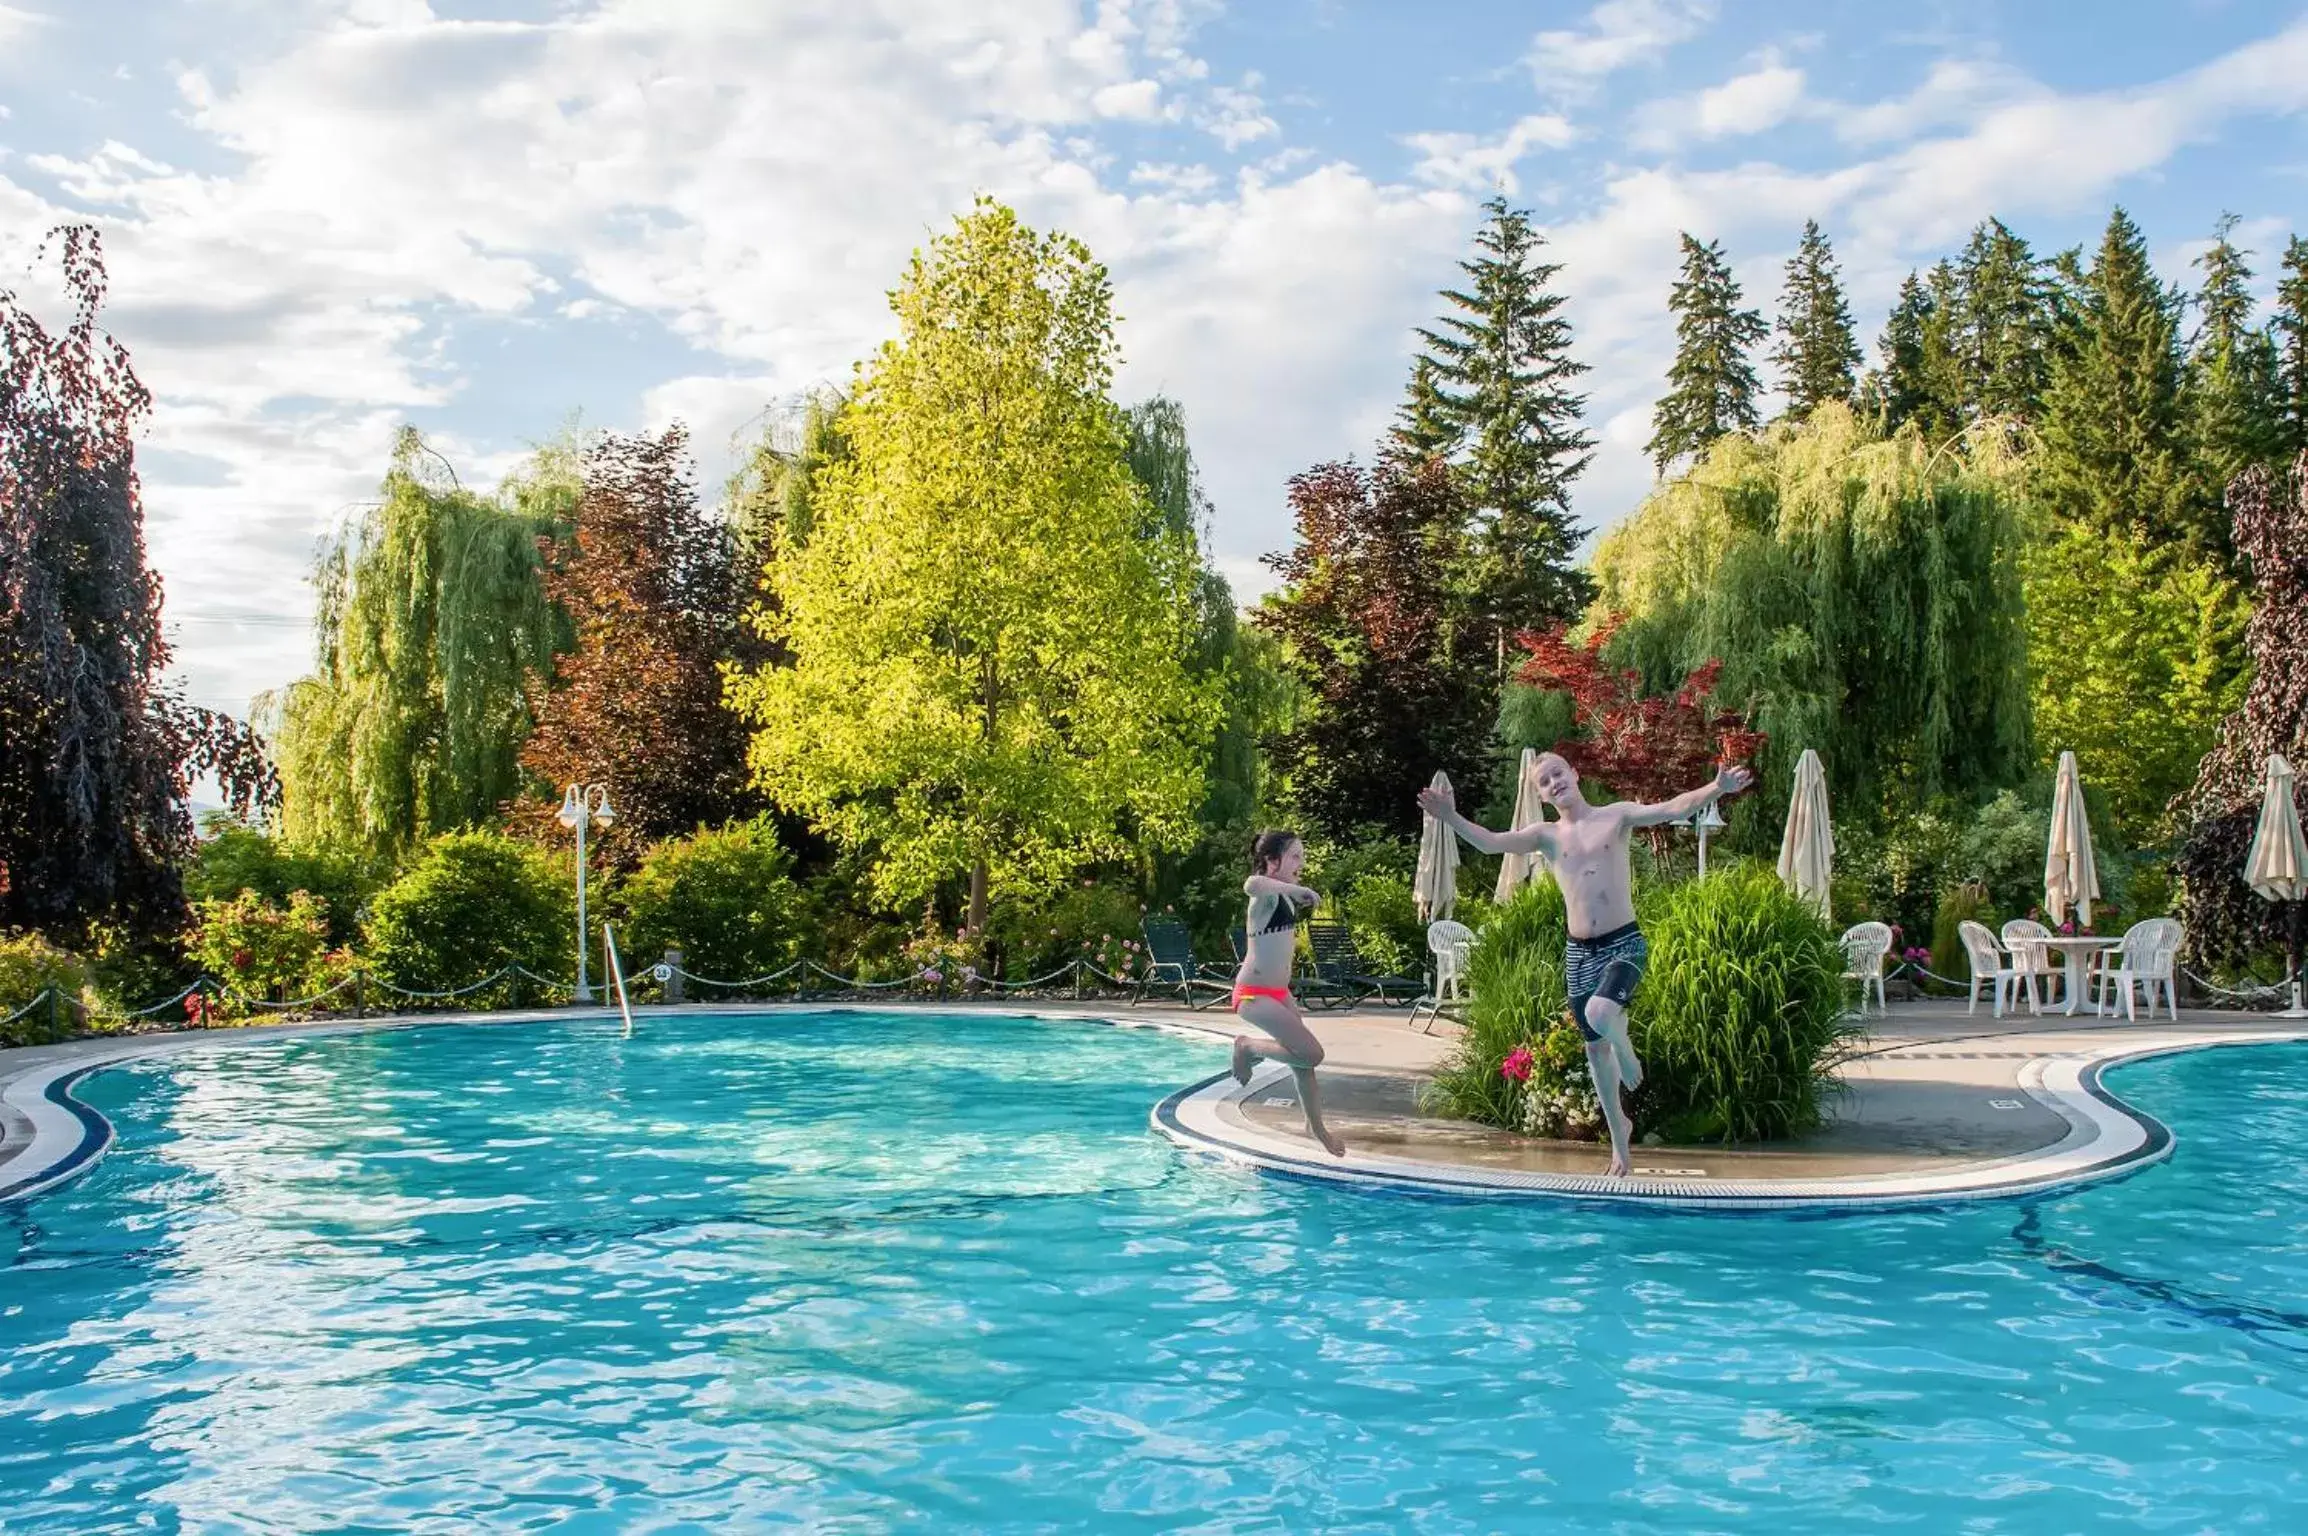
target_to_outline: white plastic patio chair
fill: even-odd
[[[1865,1017],[1869,989],[1873,988],[1879,1013],[1887,1016],[1888,1010],[1885,994],[1884,966],[1892,940],[1892,932],[1888,924],[1870,921],[1856,924],[1845,931],[1839,940],[1847,960],[1846,978],[1860,983],[1860,1016]]]
[[[1448,919],[1439,919],[1429,924],[1427,936],[1430,953],[1433,957],[1434,983],[1431,995],[1420,1002],[1426,1009],[1426,1022],[1422,1032],[1431,1032],[1432,1023],[1447,1007],[1464,1004],[1467,960],[1475,935],[1467,925]],[[1420,1008],[1414,1005],[1411,1022],[1418,1022]]]
[[[2044,1000],[2049,1001],[2053,977],[2063,974],[2050,959],[2047,947],[2038,941],[2053,938],[2051,929],[2040,922],[2029,919],[2014,919],[2003,924],[2000,943],[2011,955],[2013,970],[2029,979],[2030,1011],[2041,1012],[2036,998],[2039,986]]]
[[[1970,964],[1971,982],[1967,1014],[1975,1013],[1981,983],[1986,981],[1993,986],[1993,1017],[2002,1018],[2006,1000],[2020,983],[2025,982],[2029,989],[2031,1005],[2035,1000],[2033,975],[2006,963],[2009,958],[1999,945],[1993,933],[1979,922],[1967,920],[1959,924],[1959,934]]]
[[[2135,1020],[2138,994],[2144,991],[2152,1021],[2159,987],[2165,997],[2167,1013],[2176,1023],[2176,984],[2174,974],[2177,953],[2184,939],[2184,926],[2176,919],[2161,916],[2136,923],[2126,931],[2119,948],[2107,956],[2094,974],[2095,1010],[2102,1015],[2112,1012],[2116,993],[2120,989],[2127,1020]]]

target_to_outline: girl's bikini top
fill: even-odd
[[[1297,907],[1288,897],[1277,894],[1274,898],[1274,907],[1265,925],[1254,931],[1260,934],[1286,931],[1296,927],[1313,910],[1311,906],[1303,909]]]

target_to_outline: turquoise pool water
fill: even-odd
[[[2299,1531],[2308,1502],[2308,1048],[2221,1051],[2125,1068],[2111,1085],[2178,1131],[2175,1159],[2122,1182],[2057,1199],[1868,1218],[1646,1215],[1572,1205],[1441,1202],[1266,1179],[1178,1154],[1146,1129],[1152,1101],[1223,1063],[1217,1046],[1145,1032],[1003,1018],[784,1014],[644,1023],[630,1043],[598,1023],[450,1027],[204,1050],[84,1082],[120,1141],[89,1176],[0,1214],[0,1529],[21,1531],[990,1529],[1811,1531],[1862,1523],[1918,1531]]]

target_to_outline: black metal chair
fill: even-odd
[[[1319,919],[1308,923],[1308,936],[1313,955],[1316,976],[1334,992],[1349,994],[1352,1002],[1360,1002],[1376,996],[1382,1006],[1407,1004],[1427,990],[1425,979],[1373,973],[1362,959],[1347,923],[1333,919]]]
[[[1174,917],[1148,916],[1141,925],[1149,959],[1132,1002],[1142,1001],[1151,989],[1166,995],[1174,991],[1193,1009],[1207,1008],[1231,995],[1231,975],[1219,967],[1196,961],[1187,927]],[[1214,994],[1197,1002],[1193,990],[1198,987],[1211,989]]]

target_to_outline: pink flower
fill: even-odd
[[[1500,1070],[1502,1077],[1519,1082],[1527,1082],[1532,1072],[1534,1057],[1528,1046],[1519,1046],[1501,1062]]]
[[[941,982],[943,978],[941,972],[935,968],[926,968],[922,973],[923,979],[933,983]]]

